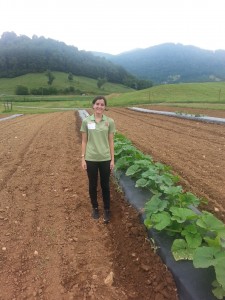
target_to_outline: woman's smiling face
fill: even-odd
[[[99,99],[94,103],[93,108],[96,113],[103,113],[105,109],[106,105],[105,107],[105,103],[104,99]]]

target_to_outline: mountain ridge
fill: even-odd
[[[112,62],[120,65],[133,75],[146,80],[150,80],[158,84],[167,83],[196,82],[221,81],[225,80],[225,50],[209,50],[203,49],[190,45],[185,46],[181,44],[169,43],[162,44],[142,49],[136,49],[115,55],[102,54],[98,51],[98,56],[103,56]],[[95,56],[97,52],[93,52]]]
[[[6,32],[1,36],[0,43],[0,77],[10,78],[29,73],[38,72],[43,72],[46,70],[66,72],[95,79],[101,78],[114,83],[121,83],[129,87],[136,89],[143,89],[156,84],[173,83],[208,82],[214,82],[225,81],[225,50],[215,50],[215,51],[203,49],[190,45],[185,46],[178,43],[166,43],[146,48],[138,48],[115,55],[93,51],[78,50],[76,46],[69,46],[64,43],[48,38],[33,36],[32,39],[24,35],[17,36],[14,32]]]

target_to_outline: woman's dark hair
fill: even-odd
[[[98,96],[96,96],[93,100],[92,102],[93,106],[96,102],[96,101],[101,99],[104,100],[105,106],[107,106],[107,102],[105,97],[100,95]]]

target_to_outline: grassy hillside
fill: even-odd
[[[68,87],[73,86],[74,88],[79,90],[86,94],[109,94],[115,92],[122,93],[132,91],[132,89],[119,84],[107,83],[100,89],[97,86],[97,80],[92,79],[84,77],[74,76],[71,82],[68,79],[68,74],[60,72],[52,72],[56,78],[53,82],[52,87],[59,89],[64,89]],[[13,78],[0,78],[0,95],[15,95],[15,90],[18,85],[22,85],[28,87],[28,89],[43,87],[49,87],[47,83],[47,78],[44,73],[35,73],[33,74],[28,74],[21,76]]]
[[[214,109],[221,109],[225,110],[225,83],[204,83],[161,85],[153,87],[149,89],[138,91],[131,91],[122,86],[108,83],[104,85],[104,90],[98,90],[95,80],[80,77],[76,77],[74,80],[74,84],[78,84],[86,90],[92,90],[93,93],[85,96],[38,96],[40,97],[28,96],[24,97],[0,96],[2,103],[0,110],[0,112],[5,112],[3,102],[7,99],[13,100],[13,113],[36,113],[51,112],[66,109],[70,110],[80,108],[87,108],[91,107],[91,102],[95,94],[106,94],[108,102],[108,106],[129,106],[145,104],[157,104],[172,105],[184,107],[209,108]],[[21,84],[32,86],[38,86],[46,81],[45,77],[41,78],[40,75],[32,74],[13,79],[8,79],[15,84],[19,82]],[[55,73],[58,79],[53,83],[59,86],[67,83],[67,76],[62,73]],[[1,87],[5,79],[0,79],[0,85]],[[8,90],[13,89],[9,84]],[[0,87],[0,93],[2,93],[2,89]]]
[[[113,95],[112,101],[112,105],[116,105],[122,102],[126,103],[127,105],[141,103],[139,104],[148,103],[159,103],[163,102],[164,104],[171,103],[225,103],[225,84],[222,82],[218,83],[194,83],[180,84],[160,85],[147,89],[114,96]]]

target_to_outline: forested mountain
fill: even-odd
[[[135,87],[139,89],[143,88],[141,84],[146,83],[146,81],[138,79],[123,68],[102,57],[98,57],[87,51],[79,51],[75,46],[69,46],[62,42],[42,37],[33,36],[32,39],[24,35],[18,36],[13,32],[6,32],[2,34],[0,41],[0,77],[10,78],[29,73],[44,72],[47,70],[71,73],[78,76],[83,76],[95,79],[103,78],[110,82],[123,84],[130,87]]]
[[[137,49],[116,55],[86,51],[79,51],[77,47],[65,45],[67,44],[51,39],[34,36],[30,38],[24,35],[17,36],[14,32],[6,32],[1,36],[0,43],[0,78],[6,77],[10,78],[29,73],[44,72],[47,70],[64,72],[79,76],[83,76],[95,79],[101,78],[113,83],[120,83],[132,88],[139,89],[150,87],[154,84],[169,83],[190,82],[225,81],[225,50],[219,50],[215,51],[205,50],[192,46],[186,46],[179,44],[169,43],[143,49]]]
[[[118,55],[112,55],[95,53],[95,55],[103,56],[115,63],[119,64],[129,72],[138,77],[144,79],[151,80],[155,83],[168,83],[191,82],[221,81],[225,80],[225,50],[219,50],[215,51],[205,50],[192,46],[186,46],[179,44],[168,43],[144,49],[137,49],[129,52],[125,52]]]

